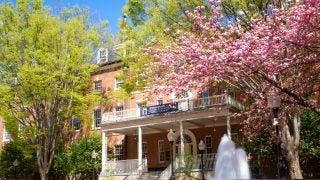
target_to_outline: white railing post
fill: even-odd
[[[101,165],[102,163],[101,174],[102,175],[106,174],[105,173],[104,171],[106,170],[107,156],[107,139],[106,132],[102,132],[102,157],[101,161],[102,159]]]
[[[139,171],[142,170],[142,166],[141,168],[142,162],[142,131],[141,127],[138,127],[138,163]]]

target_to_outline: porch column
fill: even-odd
[[[181,167],[184,167],[185,163],[184,162],[184,157],[185,153],[184,148],[184,142],[183,129],[183,125],[182,121],[178,122],[180,123],[180,135],[181,139],[180,144],[181,149],[180,150],[181,154],[180,155],[181,159],[180,157],[181,163]]]
[[[231,139],[231,131],[230,118],[229,112],[228,111],[227,118],[227,134],[230,139]]]
[[[142,163],[142,131],[141,127],[138,127],[138,170],[142,170],[142,165],[141,167]]]
[[[107,159],[107,139],[106,132],[103,131],[102,134],[102,160],[101,165],[102,163],[101,175],[104,175],[104,170],[106,169]]]

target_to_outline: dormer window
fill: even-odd
[[[98,53],[98,62],[99,64],[104,63],[108,61],[108,52],[106,48],[101,48]]]

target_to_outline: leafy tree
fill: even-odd
[[[186,14],[186,10],[193,10],[196,6],[205,5],[204,1],[200,0],[170,0],[166,1],[158,0],[127,0],[127,5],[123,8],[124,18],[119,22],[120,28],[117,41],[117,50],[121,60],[123,61],[125,66],[130,68],[119,75],[124,81],[123,87],[127,93],[136,90],[140,90],[144,88],[146,84],[145,79],[137,75],[144,73],[145,69],[144,65],[148,63],[153,58],[146,54],[144,49],[152,45],[158,45],[160,41],[163,43],[172,41],[175,37],[174,33],[176,29],[190,30],[192,26],[192,22]]]
[[[304,111],[301,115],[301,131],[300,150],[300,154],[303,156],[307,156],[316,158],[320,158],[320,139],[319,141],[320,133],[320,123],[319,125],[320,120],[320,116],[313,112],[308,111]]]
[[[0,177],[11,178],[15,178],[19,177],[35,175],[37,172],[37,165],[36,160],[35,147],[26,142],[20,141],[12,141],[8,143],[7,143],[0,152]]]
[[[71,144],[66,150],[62,150],[58,152],[55,156],[53,169],[54,173],[67,176],[72,176],[77,177],[81,179],[88,179],[92,174],[93,168],[95,168],[97,174],[101,171],[101,143],[101,136],[91,135],[92,136],[85,137]],[[94,151],[97,153],[97,157],[94,161],[92,158],[92,152]],[[110,155],[112,154],[111,149],[112,148],[108,148],[109,152],[107,153]]]
[[[87,95],[90,91],[90,73],[94,67],[90,62],[93,57],[93,49],[98,42],[99,37],[95,30],[87,21],[89,19],[73,10],[67,17],[64,12],[61,17],[50,15],[50,9],[43,6],[42,0],[17,0],[16,9],[12,3],[2,3],[0,7],[0,60],[1,66],[6,68],[0,68],[3,77],[0,82],[0,102],[1,116],[5,118],[10,133],[15,137],[29,140],[36,145],[36,152],[37,162],[41,179],[48,179],[48,174],[50,170],[55,152],[57,141],[61,136],[65,123],[70,120],[73,114],[85,121],[92,120],[88,114],[89,107],[93,102],[94,96]]]
[[[221,25],[224,18],[221,17],[222,8],[220,2],[215,0],[209,0],[212,5],[212,16],[205,18],[203,14],[204,8],[198,7],[193,13],[189,13],[190,18],[194,20],[194,31],[180,33],[176,41],[163,48],[154,48],[149,51],[154,54],[155,60],[153,66],[149,68],[150,75],[154,75],[150,81],[155,83],[155,91],[164,89],[168,92],[175,90],[179,92],[186,89],[198,89],[206,87],[217,81],[225,81],[244,91],[255,100],[246,113],[248,119],[244,121],[246,133],[250,138],[256,136],[257,129],[264,129],[272,127],[264,121],[270,118],[268,115],[267,96],[270,91],[276,91],[280,94],[282,102],[280,117],[282,152],[286,160],[291,178],[302,178],[299,161],[300,119],[300,110],[307,109],[319,115],[319,88],[319,23],[319,1],[309,0],[287,10],[281,10],[268,6],[269,15],[262,19],[257,19],[253,28],[248,31],[233,26],[232,21],[225,27]]]

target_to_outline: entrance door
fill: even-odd
[[[184,143],[184,151],[185,155],[193,155],[193,144],[191,143]],[[179,155],[177,156],[181,155],[181,144],[179,143],[180,144],[176,144],[176,155]]]
[[[185,155],[192,155],[194,154],[193,149],[193,142],[190,136],[186,134],[183,135],[184,147],[184,151]],[[175,151],[176,156],[180,156],[181,154],[181,137],[179,136],[176,141],[175,144],[176,144]]]

